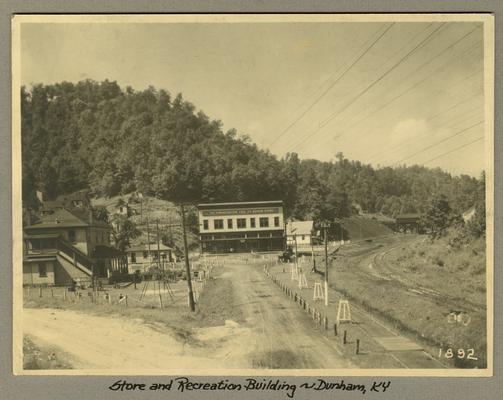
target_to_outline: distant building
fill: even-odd
[[[282,201],[261,201],[256,202],[212,203],[198,205],[199,228],[199,236],[201,252],[206,253],[220,253],[276,251],[281,251],[285,249],[285,231]]]
[[[311,249],[314,227],[314,221],[289,221],[286,226],[287,244],[293,248],[297,245],[297,248],[302,249],[307,248]]]
[[[159,244],[159,250],[157,243],[150,243],[150,252],[148,244],[135,245],[130,247],[126,251],[129,273],[133,273],[137,271],[142,272],[147,272],[151,266],[156,267],[160,258],[162,268],[166,267],[166,263],[176,261],[173,251],[173,249],[162,244]]]
[[[463,213],[462,216],[464,222],[467,223],[473,219],[476,214],[476,210],[475,207],[471,207],[471,208]]]
[[[396,227],[398,231],[405,233],[409,232],[414,233],[420,233],[421,229],[420,222],[424,214],[414,213],[409,213],[407,214],[403,214],[399,215],[395,218],[396,222]]]
[[[128,204],[121,204],[116,207],[116,214],[122,215],[128,217],[132,215],[131,209]]]
[[[39,221],[24,227],[23,246],[23,283],[29,285],[68,285],[75,281],[90,282],[93,276],[97,278],[106,278],[113,274],[127,271],[127,265],[125,260],[117,250],[110,246],[110,227],[106,222],[95,220],[89,210],[69,210],[59,207],[45,213]]]

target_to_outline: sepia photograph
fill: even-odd
[[[12,19],[13,179],[14,373],[21,375],[68,375],[317,376],[493,376],[494,28],[491,14],[452,14],[269,14],[87,15],[17,15]],[[272,382],[256,378],[257,389]]]

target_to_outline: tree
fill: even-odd
[[[130,247],[130,241],[140,236],[141,232],[132,221],[125,216],[117,214],[113,217],[112,225],[113,227],[112,234],[115,246],[120,251],[124,252],[127,247]]]
[[[485,181],[485,174],[483,173],[477,187],[477,196],[474,207],[475,209],[475,213],[471,220],[467,224],[467,229],[471,235],[477,238],[480,237],[485,237],[486,233],[486,212]]]
[[[443,236],[448,228],[455,219],[455,215],[453,213],[445,195],[442,194],[432,199],[429,204],[422,221],[421,220],[423,226],[430,229],[432,238],[437,238]]]

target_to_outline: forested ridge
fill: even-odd
[[[334,161],[302,160],[293,152],[281,159],[259,148],[246,136],[233,129],[223,133],[221,121],[212,120],[179,94],[173,97],[168,91],[151,87],[141,91],[120,87],[116,82],[87,80],[76,83],[65,82],[48,85],[38,84],[21,90],[23,183],[23,202],[26,207],[37,208],[35,191],[40,189],[48,199],[87,188],[92,195],[109,196],[137,191],[166,200],[195,202],[273,200],[284,200],[287,216],[320,220],[349,215],[356,206],[369,213],[381,213],[392,216],[402,213],[427,211],[433,198],[444,195],[454,213],[459,214],[484,201],[485,177],[453,176],[445,171],[420,166],[376,167],[347,159],[334,147]]]

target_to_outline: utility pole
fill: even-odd
[[[328,224],[324,223],[323,225],[324,231],[324,240],[325,260],[325,277],[324,282],[325,288],[325,306],[328,306],[328,240],[327,236]]]
[[[181,210],[182,220],[183,244],[184,244],[184,255],[186,271],[188,288],[189,306],[191,311],[195,311],[195,304],[194,300],[190,268],[188,253],[188,249],[186,232],[185,213],[184,206],[182,203],[180,206]]]
[[[156,218],[156,226],[157,242],[157,246],[158,255],[157,257],[159,271],[160,270],[164,268],[161,268],[161,262],[160,247],[159,230],[158,218],[157,220]]]
[[[147,239],[148,253],[148,257],[149,269],[151,266],[151,254],[150,239],[149,222],[148,217],[148,213],[146,217],[147,231]]]
[[[297,240],[297,236],[298,235],[294,234],[295,251],[295,262],[297,266],[298,264],[298,253]]]
[[[138,197],[140,198],[140,224],[143,224],[143,197],[142,193],[138,193]]]

